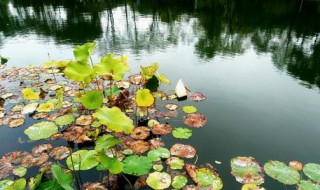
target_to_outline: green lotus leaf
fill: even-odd
[[[154,149],[148,152],[147,156],[153,161],[158,161],[162,159],[160,158],[169,158],[170,156],[170,151],[168,149],[164,148],[157,148],[155,149]]]
[[[140,66],[141,70],[141,73],[143,77],[147,80],[151,79],[156,72],[157,72],[158,68],[158,63],[151,63],[151,65],[149,66],[145,66],[147,67]]]
[[[111,92],[110,89],[104,91],[105,96],[108,97],[111,95],[116,96],[118,96],[120,94],[120,90],[117,85],[112,85],[111,88]]]
[[[166,84],[170,84],[171,83],[169,79],[163,74],[159,73],[157,73],[157,77],[159,81]]]
[[[162,171],[163,169],[163,165],[160,163],[156,163],[153,165],[153,169],[156,171]]]
[[[136,96],[136,102],[138,106],[145,107],[151,106],[154,102],[154,98],[152,94],[151,94],[149,89],[141,89],[137,91]]]
[[[114,137],[114,136],[107,134],[106,136],[106,134],[98,138],[95,142],[95,149],[97,152],[104,151],[104,152],[110,148],[115,146],[116,145],[123,142],[121,141],[123,140],[119,140],[119,139]]]
[[[102,93],[98,90],[92,90],[88,92],[87,92],[81,96],[81,100],[80,100],[84,107],[90,110],[99,108],[102,105],[103,101],[103,97]]]
[[[60,126],[68,125],[72,123],[75,119],[75,117],[71,114],[66,114],[68,115],[64,115],[59,117],[55,119],[55,123]]]
[[[76,60],[84,64],[86,64],[92,53],[96,44],[95,40],[94,42],[90,43],[86,43],[80,46],[76,46],[74,50],[74,56]]]
[[[64,72],[67,78],[68,78],[74,81],[81,82],[90,82],[91,80],[90,76],[94,71],[90,66],[86,64],[82,64],[79,62],[74,61],[70,61],[66,68],[65,68]]]
[[[313,163],[309,163],[307,164],[303,167],[303,171],[305,174],[307,176],[312,180],[318,183],[320,183],[320,165],[318,164]]]
[[[191,130],[187,128],[178,127],[180,128],[176,128],[172,131],[172,135],[176,138],[183,139],[187,139],[191,137],[192,135],[192,130]]]
[[[197,108],[194,106],[183,106],[182,108],[183,112],[187,113],[190,114],[188,113],[193,113],[197,112]]]
[[[298,183],[300,179],[300,176],[298,172],[285,164],[283,162],[277,161],[269,161],[264,165],[264,169],[267,175],[280,182],[286,185],[293,185]]]
[[[100,154],[99,159],[100,163],[113,174],[118,174],[122,172],[123,170],[123,163],[118,160],[118,158],[111,158],[103,154]]]
[[[20,177],[24,176],[27,172],[27,169],[24,167],[16,167],[18,168],[14,168],[12,172],[13,172],[13,174]]]
[[[152,92],[156,92],[158,90],[159,86],[159,81],[158,79],[154,74],[147,82],[145,86],[145,87],[151,91]]]
[[[172,182],[172,186],[176,189],[181,189],[187,184],[188,180],[186,177],[181,175],[178,175],[174,177]]]
[[[60,88],[56,90],[56,99],[57,97],[56,109],[60,109],[63,103],[64,99],[63,94],[64,92],[62,88]]]
[[[69,62],[70,61],[61,60],[63,61],[57,61],[55,64],[56,67],[59,68],[63,68],[67,66]]]
[[[298,188],[296,189],[301,190],[320,190],[320,185],[316,183],[310,182],[312,181],[301,180],[297,185]]]
[[[69,169],[77,171],[78,170],[88,170],[98,165],[99,162],[98,161],[96,157],[97,156],[97,152],[94,150],[79,150],[75,152],[67,158],[66,162]]]
[[[45,68],[51,68],[56,66],[57,61],[55,60],[49,60],[45,62],[44,61],[43,66]]]
[[[154,189],[158,190],[163,189],[165,189],[169,187],[171,183],[171,176],[168,174],[164,172],[154,172],[149,174],[146,181],[148,185],[149,186]]]
[[[212,189],[218,190],[222,189],[223,185],[221,180],[214,172],[207,168],[201,168],[197,170],[196,171],[196,179],[198,183],[199,186],[207,186],[211,185],[212,187]]]
[[[166,164],[168,164],[170,168],[171,169],[175,170],[180,169],[182,169],[184,165],[184,160],[181,159],[177,157],[171,157],[166,160]]]
[[[52,180],[49,180],[42,183],[38,186],[36,190],[64,190],[64,188],[60,186],[60,185],[56,179]]]
[[[8,62],[8,58],[6,58],[0,55],[0,64],[2,64],[2,65],[7,63]]]
[[[25,190],[26,184],[26,180],[23,178],[21,178],[15,181],[14,182],[14,183],[9,186],[8,186],[6,190]]]
[[[134,128],[133,121],[133,120],[128,117],[117,107],[107,108],[109,107],[104,106],[103,107],[97,110],[93,115],[93,117],[98,119],[100,123],[104,124],[105,125],[110,129],[116,132],[120,132],[124,131],[126,134],[130,134],[133,128]]]
[[[51,168],[52,173],[55,178],[60,185],[62,187],[66,190],[74,190],[74,189],[71,185],[73,181],[73,177],[72,177],[71,173],[63,172],[61,168],[61,166],[57,165],[53,165]]]
[[[36,140],[45,139],[57,133],[58,132],[58,128],[53,122],[43,121],[44,122],[37,123],[27,128],[24,132],[31,140]]]
[[[236,179],[239,183],[246,184],[254,184],[259,185],[263,183],[264,183],[263,170],[259,163],[255,161],[256,160],[252,157],[236,157],[231,160],[231,173]],[[250,176],[249,178],[246,176]]]
[[[7,188],[15,182],[11,180],[3,180],[1,181],[0,182],[0,190],[4,190],[9,189]]]
[[[41,182],[43,174],[44,173],[39,173],[41,174],[38,174],[34,177],[30,178],[28,184],[30,190],[34,190],[38,187]]]
[[[31,88],[24,88],[22,91],[22,95],[24,99],[29,100],[39,100],[39,93],[35,93],[33,89]]]
[[[55,105],[49,102],[45,102],[47,103],[40,104],[38,108],[37,107],[36,111],[41,112],[49,112],[53,111],[55,107],[53,106]]]
[[[129,174],[137,176],[141,176],[146,174],[149,173],[149,172],[152,167],[152,160],[149,158],[145,156],[142,156],[133,155],[126,157],[123,161],[124,169],[123,167],[123,172],[127,174]]]
[[[132,155],[133,153],[134,152],[130,149],[126,149],[121,152],[125,155]]]
[[[113,58],[114,54],[108,54],[101,58],[100,62],[94,66],[94,69],[97,74],[102,75],[111,75],[114,81],[119,81],[123,78],[125,73],[130,70],[130,69],[127,63],[127,57],[124,55],[123,55],[116,59],[117,58]]]

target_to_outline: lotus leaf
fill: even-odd
[[[168,174],[164,172],[154,172],[149,174],[146,181],[148,185],[154,189],[165,189],[169,187],[171,183],[171,176]]]
[[[63,146],[58,146],[60,147],[56,147],[50,152],[49,156],[50,154],[50,157],[54,157],[54,159],[59,160],[61,160],[67,157],[71,154],[70,148]]]
[[[178,169],[182,169],[184,165],[184,160],[181,159],[177,157],[171,157],[166,160],[166,164],[168,164],[170,168],[171,169],[175,170]]]
[[[24,88],[22,91],[22,95],[24,99],[29,100],[39,100],[39,93],[35,93],[33,89],[31,88]]]
[[[41,182],[43,174],[44,173],[39,173],[41,174],[38,174],[34,177],[30,178],[28,184],[30,190],[34,190],[38,187]]]
[[[221,180],[214,172],[207,168],[201,168],[197,170],[196,171],[196,179],[199,186],[212,186],[212,189],[218,190],[222,189],[223,185]]]
[[[156,62],[150,64],[152,65],[149,66],[145,66],[147,67],[140,66],[141,70],[141,73],[143,77],[147,80],[151,79],[156,72],[157,72],[158,68],[158,63],[154,63]]]
[[[55,66],[59,68],[63,68],[67,66],[69,62],[64,60],[60,61],[57,61],[55,64]]]
[[[192,113],[190,114],[189,114],[184,117],[184,121],[183,121],[185,125],[186,125],[193,128],[198,128],[202,127],[206,124],[207,120],[207,117],[204,115],[200,113]]]
[[[298,188],[296,189],[301,190],[320,190],[320,185],[316,183],[311,182],[311,181],[302,180],[297,184]]]
[[[169,103],[165,105],[165,108],[171,111],[173,111],[177,110],[178,107],[179,109],[179,105],[171,103]]]
[[[39,104],[37,103],[32,103],[25,105],[24,108],[23,108],[21,113],[24,114],[33,113],[35,111]]]
[[[147,125],[150,127],[154,126],[152,125],[160,124],[157,120],[151,119],[149,120]]]
[[[26,184],[26,180],[23,178],[21,178],[15,181],[14,182],[14,183],[9,186],[8,186],[6,190],[25,190]]]
[[[85,106],[84,107],[90,110],[99,108],[102,105],[103,101],[103,97],[102,93],[98,90],[92,90],[82,95],[81,99],[81,103]]]
[[[133,155],[126,157],[123,161],[124,169],[123,167],[123,172],[127,174],[129,174],[137,176],[141,176],[146,174],[149,173],[149,172],[152,167],[152,160],[149,158],[145,156],[142,156]]]
[[[58,131],[58,127],[52,122],[42,121],[44,122],[37,123],[27,128],[24,132],[31,140],[38,140],[47,138],[51,136],[52,135],[56,134]]]
[[[117,85],[112,85],[111,88],[111,92],[110,89],[104,91],[105,96],[108,97],[111,95],[114,96],[118,96],[120,94],[120,90]]]
[[[193,113],[197,112],[197,108],[194,106],[183,106],[182,108],[183,112],[188,113]]]
[[[200,101],[207,99],[206,98],[202,93],[198,92],[193,92],[195,93],[191,93],[190,98],[192,100],[197,102]]]
[[[320,183],[320,165],[318,164],[313,163],[309,163],[307,164],[303,167],[303,171],[305,174],[307,176],[312,180],[318,183]]]
[[[74,50],[74,56],[76,60],[84,64],[88,62],[88,60],[90,57],[93,51],[96,44],[95,40],[94,42],[90,43],[86,43],[80,46],[76,46]]]
[[[157,77],[159,81],[166,84],[170,84],[171,83],[169,79],[163,74],[159,73],[157,73]]]
[[[60,126],[67,125],[71,124],[75,119],[75,117],[73,115],[69,114],[65,115],[59,117],[55,119],[55,123]]]
[[[284,184],[289,185],[293,185],[299,182],[300,178],[300,176],[298,172],[285,164],[285,163],[278,161],[269,161],[264,165],[264,169],[267,175],[273,178]]]
[[[110,108],[104,106],[96,111],[93,115],[93,117],[99,119],[99,122],[105,125],[110,129],[116,132],[120,132],[124,131],[126,134],[130,134],[133,128],[134,128],[133,121],[133,120],[126,116],[118,107],[114,107]]]
[[[139,126],[141,127],[136,127],[132,130],[131,135],[132,138],[136,139],[140,139],[142,140],[148,138],[150,134],[150,128],[143,126]]]
[[[78,150],[68,157],[66,161],[68,168],[72,170],[88,170],[98,165],[99,162],[98,161],[96,158],[97,152],[94,150]]]
[[[20,177],[24,176],[26,174],[27,170],[25,167],[17,167],[19,168],[14,168],[13,170],[13,174]]]
[[[146,83],[145,87],[151,91],[152,92],[156,92],[158,90],[159,86],[159,81],[158,79],[154,74],[153,77],[149,79]]]
[[[160,161],[160,163],[156,163],[153,165],[153,169],[156,171],[162,171],[163,169],[163,165],[161,163]]]
[[[172,182],[172,186],[176,189],[181,189],[187,184],[188,180],[185,176],[182,175],[178,175],[174,177]]]
[[[140,89],[142,90],[138,90],[136,94],[136,101],[138,106],[146,107],[151,106],[154,102],[154,98],[152,94],[151,94],[149,89]]]
[[[192,135],[192,130],[185,128],[184,128],[178,127],[180,128],[175,128],[172,132],[173,136],[176,138],[183,139],[187,139],[191,137]]]
[[[113,80],[118,81],[119,81],[123,78],[125,73],[130,70],[130,69],[127,63],[127,57],[124,55],[123,55],[118,58],[117,59],[113,58],[114,54],[108,54],[101,58],[100,62],[94,66],[94,69],[97,74],[102,75],[108,75],[112,76]]]
[[[99,152],[101,151],[105,151],[112,147],[113,147],[118,144],[122,142],[122,141],[118,139],[113,136],[108,134],[109,135],[104,135],[98,138],[95,142],[95,150]]]
[[[8,61],[8,59],[0,55],[0,61],[1,59],[0,64],[2,64],[3,65],[7,63]]]
[[[51,68],[56,66],[57,61],[55,60],[49,60],[45,62],[44,61],[43,66],[45,68]]]
[[[40,184],[39,185],[36,190],[64,190],[64,188],[62,188],[56,179],[52,180],[49,180],[44,182]]]
[[[99,160],[102,165],[106,168],[109,169],[110,173],[114,174],[118,174],[122,172],[123,170],[123,163],[118,160],[118,158],[111,158],[103,154],[102,153],[99,157]]]
[[[0,190],[4,190],[9,189],[7,188],[15,182],[11,180],[3,180],[1,181],[0,182]]]
[[[241,190],[266,190],[263,188],[258,188],[260,187],[254,184],[246,184],[242,186]]]
[[[66,190],[74,190],[74,189],[71,185],[73,181],[73,178],[71,174],[70,173],[64,172],[62,171],[61,166],[57,165],[53,165],[51,168],[52,173],[55,178],[60,185],[62,187]]]
[[[263,183],[264,183],[264,181],[263,170],[258,162],[256,162],[254,158],[250,157],[236,157],[231,160],[231,169],[232,169],[231,173],[236,179],[239,183],[246,184],[254,184],[259,185]]]
[[[172,155],[180,157],[189,158],[193,158],[196,154],[196,149],[190,145],[177,143],[173,145],[172,145],[170,149],[171,156]]]
[[[45,102],[47,103],[40,104],[38,108],[36,110],[39,112],[52,112],[50,111],[54,110],[54,104],[53,104],[49,102]]]
[[[90,66],[86,64],[82,64],[79,62],[71,61],[65,69],[64,72],[67,77],[68,78],[75,81],[80,82],[90,82],[91,79],[90,76],[94,71]]]
[[[294,160],[293,160],[289,162],[289,166],[295,170],[297,171],[301,171],[303,169],[303,165],[300,161]]]
[[[170,151],[168,149],[164,148],[156,148],[158,149],[154,149],[148,152],[147,156],[153,161],[158,161],[162,159],[160,158],[169,158],[170,156]]]

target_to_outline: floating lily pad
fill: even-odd
[[[45,152],[49,152],[52,148],[53,150],[53,145],[49,143],[44,143],[46,144],[41,144],[37,145],[34,147],[33,148],[31,151],[31,153],[33,156],[37,156],[41,155],[41,153]]]
[[[145,141],[141,140],[136,140],[138,141],[133,141],[129,144],[131,145],[127,145],[129,149],[130,148],[134,153],[135,154],[142,154],[146,152],[150,149],[149,143]]]
[[[301,180],[297,185],[297,190],[320,190],[320,185],[316,183],[310,182],[312,181]]]
[[[70,148],[63,146],[58,146],[60,147],[56,147],[50,152],[49,156],[50,154],[50,157],[52,157],[57,160],[61,160],[67,157],[71,154],[71,152]]]
[[[264,188],[260,188],[260,187],[254,184],[246,184],[242,186],[241,190],[266,190]]]
[[[76,119],[76,125],[78,125],[85,126],[90,125],[92,124],[94,120],[92,116],[90,115],[81,115],[80,117]]]
[[[263,183],[264,183],[263,169],[262,168],[259,163],[255,161],[256,160],[252,157],[236,157],[231,160],[231,169],[232,169],[231,173],[236,179],[239,183],[246,184],[254,184],[259,185]]]
[[[189,145],[176,143],[176,144],[173,145],[170,149],[170,151],[171,155],[185,158],[193,158],[196,154],[196,149],[193,147]]]
[[[133,155],[126,157],[123,161],[124,169],[123,167],[123,172],[127,174],[129,174],[137,176],[141,176],[146,174],[149,173],[149,172],[152,167],[152,160],[149,158],[145,156],[142,156]]]
[[[201,168],[197,170],[196,173],[197,184],[200,186],[211,186],[212,189],[218,190],[222,189],[223,185],[221,180],[214,172],[207,168]]]
[[[144,81],[143,76],[139,74],[134,74],[136,75],[131,75],[128,77],[130,82],[135,85],[140,85],[140,84],[144,83]]]
[[[280,182],[287,185],[293,185],[298,183],[300,179],[300,176],[298,172],[285,164],[283,162],[277,161],[269,161],[264,165],[264,169],[267,175]]]
[[[160,171],[159,172],[163,170],[163,166],[160,161],[159,163],[157,162],[153,165],[153,169],[156,171]]]
[[[305,174],[307,176],[312,180],[318,183],[320,183],[320,165],[318,164],[313,163],[309,163],[307,164],[303,167],[303,171]]]
[[[25,190],[26,184],[26,180],[23,178],[21,178],[15,181],[14,182],[14,183],[9,186],[8,186],[6,190]]]
[[[52,135],[56,134],[58,131],[58,127],[52,122],[48,122],[44,121],[44,122],[37,123],[27,128],[24,132],[31,140],[38,140],[47,138],[51,136]]]
[[[161,147],[165,147],[165,145],[161,138],[154,138],[150,140],[149,141],[150,145],[150,149],[160,148]]]
[[[96,111],[93,115],[93,117],[99,119],[99,122],[105,125],[110,129],[116,132],[120,132],[124,131],[126,134],[130,134],[133,128],[134,128],[133,121],[133,120],[125,115],[118,107],[114,107],[110,108],[104,106]]]
[[[180,128],[176,128],[172,131],[172,135],[176,138],[183,139],[187,139],[191,137],[192,135],[192,130],[185,128],[184,128],[178,127]]]
[[[174,111],[178,109],[179,107],[179,105],[171,103],[169,103],[165,105],[165,107],[167,110]]]
[[[39,100],[39,93],[35,93],[33,89],[31,88],[26,88],[22,90],[22,95],[24,99],[29,100]]]
[[[27,173],[27,169],[24,167],[16,167],[18,168],[14,168],[12,172],[13,172],[13,174],[17,176],[22,177]]]
[[[118,139],[113,136],[108,134],[109,135],[104,135],[98,138],[95,142],[95,150],[99,152],[101,151],[105,151],[112,147],[113,147],[118,144],[122,142],[122,141]]]
[[[152,126],[152,133],[158,135],[166,135],[170,133],[171,133],[172,129],[172,127],[168,124],[156,124]]]
[[[152,94],[151,94],[149,89],[140,89],[142,90],[138,90],[136,94],[136,101],[138,106],[144,107],[151,106],[154,102],[154,98]]]
[[[160,158],[169,158],[170,156],[170,151],[168,149],[164,148],[156,148],[158,149],[154,149],[148,152],[147,156],[153,161],[158,161],[162,159]]]
[[[99,108],[102,105],[103,101],[103,97],[102,93],[98,90],[92,90],[82,95],[81,99],[81,103],[85,106],[84,107],[90,110]]]
[[[24,114],[33,113],[35,111],[39,104],[37,103],[32,103],[25,105],[24,108],[23,108],[21,113]]]
[[[98,161],[96,157],[97,153],[95,150],[78,150],[70,155],[67,159],[66,162],[69,169],[74,170],[88,170],[98,165],[99,162]]]
[[[188,114],[188,115],[184,117],[184,124],[190,127],[197,128],[203,127],[206,124],[207,120],[206,116],[202,114],[198,113],[191,113],[193,114]]]
[[[301,171],[303,169],[303,165],[300,161],[294,160],[292,161],[290,161],[289,164],[290,167],[297,171]]]
[[[36,110],[39,112],[52,112],[50,111],[54,110],[54,104],[53,104],[49,102],[41,104],[39,106]]]
[[[30,190],[34,190],[38,187],[41,182],[41,181],[43,174],[44,173],[39,173],[41,174],[37,174],[36,176],[29,179],[28,185],[30,189]]]
[[[68,115],[64,115],[59,117],[55,119],[55,123],[60,126],[67,125],[71,124],[75,119],[75,117],[71,114],[66,114]]]
[[[171,169],[175,170],[180,169],[182,169],[184,165],[184,160],[181,159],[177,157],[171,157],[166,160],[166,164],[168,164],[170,168]]]
[[[113,174],[118,174],[122,172],[123,170],[123,163],[118,160],[118,158],[111,158],[103,154],[100,154],[99,159],[100,163]]]
[[[185,176],[182,175],[178,175],[174,177],[172,182],[172,186],[176,189],[181,189],[187,184],[188,180]]]
[[[34,156],[30,155],[25,156],[21,162],[21,165],[25,167],[39,166],[45,163],[49,160],[49,155],[46,153],[42,153],[38,156]]]
[[[15,182],[11,180],[6,179],[8,180],[4,180],[0,181],[0,190],[4,190],[9,189],[7,188]]]
[[[164,172],[154,172],[149,174],[146,181],[148,185],[154,189],[160,190],[161,189],[165,189],[169,187],[171,183],[171,176],[168,174]]]
[[[14,119],[9,122],[9,127],[12,128],[18,127],[24,124],[25,120],[24,118],[17,118],[19,119]]]
[[[183,112],[188,113],[188,114],[197,112],[197,108],[194,106],[183,106],[182,108]]]
[[[1,160],[0,158],[0,179],[6,178],[12,170],[13,168],[12,164],[6,159],[2,158]]]
[[[142,140],[148,138],[150,134],[150,128],[142,126],[138,127],[136,127],[132,130],[131,135],[132,139],[133,138]]]
[[[195,92],[190,94],[190,99],[194,101],[198,101],[196,102],[201,101],[202,101],[206,99],[206,98],[202,93],[198,92]]]

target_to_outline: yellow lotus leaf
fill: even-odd
[[[51,112],[54,108],[54,104],[53,104],[49,102],[41,104],[40,104],[38,108],[36,110],[39,112]]]
[[[24,88],[22,91],[22,95],[24,99],[29,100],[39,100],[39,93],[33,92],[35,91],[31,88]]]
[[[259,190],[259,187],[257,185],[253,184],[246,184],[242,186],[241,190]]]
[[[142,90],[138,90],[136,94],[136,102],[138,106],[144,107],[151,106],[154,102],[154,98],[152,94],[151,94],[149,89],[140,89]]]

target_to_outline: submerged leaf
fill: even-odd
[[[92,90],[82,95],[81,99],[81,103],[85,106],[84,107],[90,110],[99,108],[102,105],[103,101],[103,97],[102,93],[98,90]]]
[[[293,185],[299,182],[300,178],[300,176],[298,172],[285,164],[283,162],[277,161],[269,161],[264,165],[264,169],[267,175],[280,182],[287,185]]]
[[[37,123],[27,128],[24,132],[31,140],[38,140],[47,138],[51,136],[52,135],[56,134],[58,131],[58,127],[52,122],[48,122],[44,121],[44,122]]]
[[[168,174],[164,172],[154,172],[149,174],[146,181],[148,185],[154,189],[160,190],[161,189],[165,189],[169,187],[171,183],[171,176]]]
[[[110,108],[104,106],[96,111],[93,115],[93,117],[99,119],[99,122],[105,125],[110,129],[116,132],[120,132],[124,131],[126,134],[130,134],[133,128],[134,128],[133,121],[133,120],[126,116],[118,107],[114,107]]]

